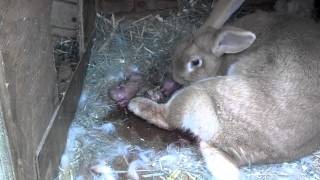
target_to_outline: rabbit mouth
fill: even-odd
[[[181,78],[180,81],[176,81],[181,85],[186,86],[191,84],[193,81],[187,80],[185,78]]]
[[[188,82],[189,81],[185,80],[185,78],[178,75],[174,73],[173,72],[173,77],[174,81],[175,81],[180,84],[183,85],[188,84]]]

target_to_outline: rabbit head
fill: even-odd
[[[178,45],[174,53],[172,65],[174,80],[182,84],[187,84],[212,76],[216,76],[222,62],[222,58],[224,54],[230,54],[242,52],[248,48],[252,45],[256,38],[255,34],[249,31],[234,27],[230,26],[227,26],[221,29],[216,29],[209,27],[205,28],[197,33],[192,37],[183,41],[182,43]]]

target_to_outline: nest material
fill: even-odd
[[[55,40],[54,45],[54,51],[55,65],[57,72],[58,89],[59,97],[60,101],[67,89],[70,82],[71,82],[72,74],[75,70],[77,65],[79,62],[79,45],[76,39],[68,38],[60,38]]]

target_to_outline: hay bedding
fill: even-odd
[[[148,84],[141,94],[147,89],[157,88],[166,76],[170,62],[169,54],[180,36],[187,35],[201,25],[209,10],[210,2],[191,1],[180,1],[179,10],[173,11],[158,12],[153,14],[141,14],[119,17],[112,16],[107,18],[99,14],[96,23],[97,31],[85,82],[75,119],[70,128],[67,143],[64,154],[61,159],[59,174],[56,179],[61,180],[104,179],[108,180],[119,179],[128,179],[128,173],[134,178],[139,177],[143,179],[212,179],[205,166],[194,143],[190,139],[176,132],[167,132],[154,127],[126,113],[117,111],[116,105],[108,96],[108,89],[121,80],[125,79],[127,69],[136,69],[143,73],[145,80]],[[241,170],[242,179],[320,179],[320,171],[319,166],[320,154],[316,154],[294,162],[274,165],[246,167]]]
[[[79,60],[78,54],[79,46],[78,41],[72,38],[55,38],[54,40],[53,38],[54,46],[54,55],[55,63],[57,74],[58,87],[59,101],[62,98],[71,80],[72,74],[75,70]]]

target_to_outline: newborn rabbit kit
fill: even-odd
[[[205,22],[216,2],[205,0],[201,1],[183,0],[176,2],[167,0],[169,5],[162,10],[157,10],[150,5],[152,11],[129,10],[124,8],[126,12],[116,12],[112,14],[103,11],[109,4],[97,4],[100,10],[96,18],[96,28],[90,59],[82,93],[75,118],[71,125],[65,150],[60,163],[58,179],[165,179],[213,179],[211,168],[225,165],[219,158],[207,159],[202,156],[211,154],[210,138],[222,128],[227,130],[222,136],[230,136],[235,134],[248,135],[253,140],[247,146],[253,149],[262,147],[263,142],[253,139],[259,135],[254,132],[240,134],[248,131],[244,124],[241,128],[233,131],[233,127],[213,121],[221,114],[215,114],[211,107],[213,99],[221,99],[213,107],[222,107],[228,103],[241,108],[253,105],[251,111],[244,111],[243,116],[268,116],[268,114],[256,114],[252,111],[274,110],[270,101],[261,106],[254,106],[255,101],[248,97],[254,90],[263,98],[272,90],[253,77],[250,85],[237,76],[224,81],[227,76],[243,74],[247,76],[253,75],[257,71],[265,77],[264,81],[275,78],[272,82],[276,82],[275,74],[282,74],[276,69],[271,71],[253,63],[235,64],[237,53],[250,47],[254,49],[267,38],[264,33],[257,33],[265,24],[247,15],[259,9],[273,11],[274,1],[247,1],[234,14],[229,21],[234,27],[226,27],[218,32],[237,32],[233,39],[239,34],[246,37],[245,41],[236,40],[241,46],[211,56],[204,50],[206,59],[191,53],[198,50],[188,49],[189,40],[181,41],[181,39],[196,38],[198,45],[212,45],[204,49],[220,51],[224,46],[212,48],[213,43],[202,43],[213,37],[205,33],[211,28],[197,31]],[[312,152],[296,159],[287,158],[288,162],[274,160],[291,151],[285,148],[279,157],[276,151],[270,165],[265,158],[271,154],[255,153],[253,163],[260,162],[268,165],[252,165],[246,161],[240,161],[235,164],[244,165],[240,170],[240,179],[320,179],[320,162],[319,153]],[[225,62],[209,62],[213,58],[222,57],[223,53],[232,53]],[[153,105],[157,103],[162,104],[174,104],[164,113]],[[253,33],[238,30],[250,26],[250,20],[256,20]],[[278,139],[289,141],[297,137],[282,137],[280,132]],[[269,63],[282,63],[280,62],[268,61],[268,57],[255,56]],[[191,118],[187,123],[180,120],[195,116],[200,118],[195,121]],[[275,42],[282,38],[280,34],[269,38]],[[236,118],[228,111],[220,111],[225,116]],[[265,19],[272,24],[272,15],[265,14]],[[222,176],[232,171],[232,163],[225,172],[221,172]],[[261,122],[261,126],[272,129],[267,122]],[[253,84],[262,85],[256,89],[247,88]],[[216,79],[218,75],[218,80],[210,82],[203,80],[209,78]],[[247,149],[243,148],[240,153],[239,157],[246,153]],[[231,39],[225,39],[216,44],[220,45]],[[293,72],[292,76],[299,77],[299,72]],[[229,63],[234,65],[234,69],[228,69]],[[152,109],[149,114],[140,111]],[[228,142],[237,142],[237,136]],[[306,29],[306,33],[313,33],[312,29]],[[280,28],[286,25],[274,23]],[[281,118],[270,115],[280,122]],[[189,114],[183,114],[183,107]],[[199,144],[199,139],[207,141]],[[245,26],[236,26],[248,22]],[[300,66],[298,62],[291,66]],[[219,162],[218,166],[210,162]],[[200,127],[198,122],[205,122]],[[223,91],[225,97],[219,96]],[[208,66],[204,70],[199,67]],[[157,121],[163,117],[165,121]],[[210,91],[215,86],[220,87]],[[276,123],[274,119],[269,124]],[[189,97],[195,97],[192,101]],[[249,68],[238,68],[244,66]],[[243,101],[239,102],[240,97]]]

